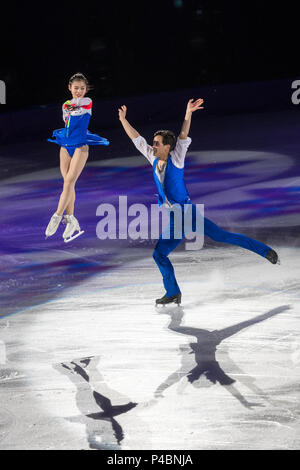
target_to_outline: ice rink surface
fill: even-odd
[[[96,237],[97,207],[102,202],[117,202],[118,196],[126,194],[131,202],[155,203],[151,166],[134,152],[125,159],[90,162],[77,184],[77,215],[85,234],[70,244],[63,244],[61,227],[50,240],[44,241],[44,230],[55,208],[61,186],[58,168],[28,172],[2,181],[0,194],[1,210],[0,417],[0,449],[198,449],[300,449],[300,329],[299,198],[300,163],[290,152],[265,150],[199,151],[191,149],[185,172],[187,185],[193,201],[205,204],[205,215],[224,228],[252,236],[272,246],[279,253],[281,264],[275,265],[249,251],[207,240],[202,250],[186,251],[184,243],[170,255],[183,294],[181,306],[155,307],[154,300],[164,293],[160,274],[152,258],[155,241],[100,240]]]

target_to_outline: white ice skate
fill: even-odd
[[[55,213],[54,213],[50,220],[45,232],[46,238],[46,239],[51,236],[54,235],[57,230],[62,218],[62,216],[60,216]]]
[[[73,240],[78,237],[84,233],[80,228],[78,220],[72,215],[65,215],[63,223],[67,225],[63,234],[64,242],[67,243]],[[77,232],[76,234],[74,233]]]

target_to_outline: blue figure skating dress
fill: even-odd
[[[92,99],[85,97],[83,98],[74,98],[65,102],[62,107],[63,113],[63,119],[65,123],[65,128],[54,130],[52,137],[52,139],[48,139],[49,142],[53,142],[67,149],[68,153],[72,157],[75,151],[75,149],[84,145],[109,145],[109,141],[101,136],[92,133],[88,131],[88,127],[92,112]]]

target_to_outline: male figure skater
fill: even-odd
[[[189,135],[192,113],[202,108],[203,99],[194,100],[190,99],[187,105],[185,117],[180,133],[177,139],[171,130],[163,130],[155,132],[152,146],[148,145],[146,141],[129,123],[126,118],[127,109],[124,104],[119,110],[119,118],[125,131],[139,151],[146,157],[153,167],[153,175],[158,191],[158,203],[172,210],[172,206],[180,207],[182,218],[182,235],[180,239],[174,235],[174,214],[170,211],[170,238],[164,239],[161,234],[154,251],[153,257],[161,272],[166,293],[162,298],[156,300],[156,304],[181,303],[181,292],[176,280],[173,267],[168,256],[181,242],[185,236],[184,223],[184,215],[185,205],[191,204],[193,232],[196,222],[196,205],[192,204],[184,182],[184,162],[186,153],[191,142]],[[272,248],[258,241],[241,234],[233,233],[223,230],[205,216],[204,221],[204,235],[208,236],[215,241],[236,245],[248,249],[264,257],[274,264],[278,263],[278,255]]]

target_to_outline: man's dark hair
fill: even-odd
[[[158,135],[162,136],[162,141],[164,145],[170,145],[170,151],[174,150],[176,143],[176,138],[173,132],[169,130],[160,130],[156,132],[155,131],[154,137]]]

